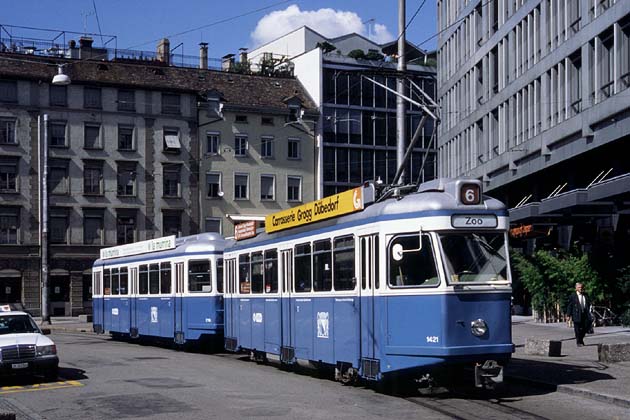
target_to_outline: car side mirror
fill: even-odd
[[[50,335],[51,333],[51,329],[47,328],[42,328],[41,331],[43,335]]]

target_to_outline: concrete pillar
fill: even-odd
[[[549,13],[546,1],[542,1],[541,4],[540,21],[539,19],[540,25],[540,31],[539,31],[541,51],[541,55],[545,56],[547,52],[548,35],[547,30],[547,26],[549,17]]]
[[[621,50],[621,41],[623,35],[619,23],[615,23],[613,26],[613,49],[612,53],[614,54],[613,61],[614,59],[613,81],[614,81],[613,85],[614,93],[615,94],[619,93],[620,89],[620,78],[621,72],[620,70],[621,60],[620,60],[622,51]]]
[[[542,132],[549,128],[549,118],[551,111],[550,96],[550,83],[549,72],[544,72],[541,77],[541,106]]]
[[[594,71],[593,64],[591,61],[591,53],[590,55],[591,44],[588,42],[581,47],[581,61],[582,65],[581,80],[581,96],[582,100],[581,107],[582,111],[593,105],[590,94],[592,90],[592,75]]]

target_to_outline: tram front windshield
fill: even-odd
[[[507,273],[506,242],[504,233],[458,233],[439,234],[448,279],[450,283],[484,283],[508,281]]]

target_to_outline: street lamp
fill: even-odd
[[[48,237],[48,187],[47,183],[48,171],[48,114],[43,114],[43,136],[41,131],[42,125],[41,119],[38,120],[39,133],[40,181],[39,179],[40,227],[41,274],[42,291],[41,304],[41,312],[42,324],[51,324],[49,309],[49,290]],[[61,86],[68,86],[71,82],[70,77],[63,72],[63,64],[58,66],[58,73],[52,78],[52,85]]]
[[[55,75],[52,80],[52,84],[55,85],[62,86],[66,86],[70,84],[71,80],[68,75],[65,74],[63,70],[64,65],[62,64],[63,65],[58,65],[58,74]]]
[[[39,133],[39,144],[40,148],[39,153],[40,178],[39,183],[39,195],[40,235],[41,271],[42,292],[41,311],[42,324],[50,324],[50,318],[48,300],[49,302],[49,293],[48,244],[48,190],[47,181],[48,167],[47,163],[48,157],[48,114],[43,114],[43,136],[41,131],[42,123],[41,119],[38,119]]]

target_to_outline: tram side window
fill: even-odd
[[[225,288],[228,293],[236,293],[236,259],[231,259],[227,260],[226,275],[226,281]]]
[[[379,270],[379,237],[375,235],[374,242],[374,287],[378,290],[380,286],[379,275],[380,271]]]
[[[160,293],[165,294],[170,294],[172,285],[171,276],[172,271],[171,270],[171,262],[161,262],[160,265]]]
[[[209,292],[212,290],[211,285],[210,262],[209,260],[199,260],[195,261],[189,261],[188,266],[188,276],[189,292]]]
[[[364,290],[366,289],[367,278],[367,274],[365,269],[364,266],[367,256],[366,257],[367,252],[367,248],[366,244],[368,240],[369,239],[363,238],[361,238],[360,240],[361,244],[360,249],[361,256],[360,254],[361,274],[361,289]]]
[[[128,294],[128,268],[123,266],[120,270],[119,291],[120,295],[124,295]]]
[[[328,240],[317,241],[313,243],[313,291],[330,291],[332,288],[332,250],[331,241],[327,239]]]
[[[219,293],[223,293],[224,291],[224,285],[223,280],[224,282],[223,271],[223,259],[219,257],[216,261],[216,268],[217,288],[217,292]]]
[[[420,241],[418,233],[410,235],[398,236],[392,240],[389,247],[389,285],[392,287],[418,287],[435,286],[439,284],[439,280],[437,270],[431,243],[429,236],[425,234],[422,235],[422,247],[420,247]]]
[[[103,279],[104,287],[103,285],[104,295],[111,295],[111,270],[106,268],[103,272]]]
[[[263,256],[262,252],[251,253],[251,289],[252,293],[263,293],[264,286],[263,281]]]
[[[346,237],[336,238],[334,241],[334,261],[333,265],[334,269],[334,287],[336,291],[354,290],[356,281],[355,272],[355,254],[354,256],[355,245],[354,236],[348,236]]]
[[[119,289],[119,269],[114,267],[111,271],[111,294],[114,295],[118,295],[120,294]]]
[[[296,245],[295,250],[294,275],[294,288],[295,292],[307,292],[311,291],[311,243]]]
[[[149,264],[149,294],[159,294],[159,264]]]
[[[276,293],[278,290],[278,267],[277,250],[267,250],[264,254],[264,273],[265,293]]]
[[[102,287],[101,280],[101,274],[103,273],[97,272],[94,273],[93,288],[93,295],[100,295],[101,293],[101,285]]]
[[[140,265],[139,268],[139,294],[148,294],[149,289],[148,284],[148,266],[146,265]]]
[[[251,290],[250,277],[250,259],[249,254],[244,254],[239,256],[239,292],[243,294],[249,294]]]

